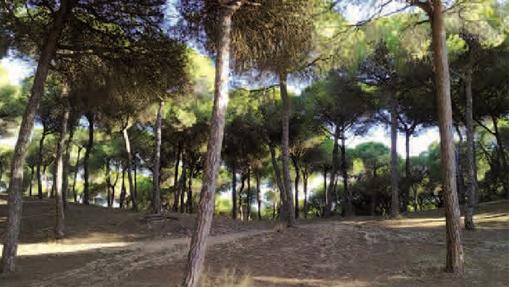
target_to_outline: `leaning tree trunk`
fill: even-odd
[[[325,203],[324,216],[329,217],[332,212],[332,207],[334,187],[334,183],[336,179],[336,175],[338,170],[339,156],[339,145],[338,141],[340,136],[341,131],[339,125],[336,125],[333,140],[334,141],[332,153],[332,168],[330,174],[329,184],[328,188],[324,190],[325,194],[324,199],[325,197]],[[324,181],[324,187],[326,184]]]
[[[38,193],[38,197],[39,199],[43,199],[43,189],[42,180],[41,167],[43,164],[43,150],[45,138],[47,134],[45,125],[43,125],[43,129],[39,143],[38,156],[38,161],[36,171],[37,181]]]
[[[133,167],[132,163],[133,161],[131,147],[129,138],[126,126],[122,131],[125,147],[127,158],[126,166],[128,181],[129,190],[132,204],[132,208],[133,210],[137,210],[137,206],[136,191],[134,185],[132,171]]]
[[[235,220],[237,219],[237,200],[236,181],[236,168],[235,163],[233,163],[232,170],[232,208],[231,212],[232,216],[232,219]]]
[[[271,161],[277,186],[280,194],[280,198],[281,202],[285,202],[287,200],[285,191],[285,188],[282,180],[281,171],[277,162],[276,157],[275,147],[273,143],[269,143],[269,149],[271,157]],[[287,212],[284,211],[284,209],[287,206],[284,204],[282,204],[281,209],[283,209],[283,210],[281,210],[282,217],[286,216]]]
[[[199,277],[202,272],[206,248],[206,241],[209,234],[214,210],[214,198],[216,186],[216,178],[219,168],[224,130],[225,122],[225,118],[228,102],[228,79],[229,69],[232,16],[242,3],[240,0],[233,3],[235,3],[224,8],[219,25],[219,39],[217,47],[214,102],[213,107],[209,137],[202,181],[202,187],[196,221],[196,226],[192,236],[190,250],[188,256],[186,267],[186,273],[183,286],[188,287],[194,287],[198,286]]]
[[[154,157],[153,178],[153,192],[152,203],[153,213],[158,214],[161,212],[161,205],[160,182],[160,160],[161,154],[162,132],[162,110],[164,105],[164,101],[160,100],[157,115],[155,131],[156,133],[156,145]]]
[[[55,158],[56,164],[55,170],[54,185],[55,190],[56,212],[56,216],[55,235],[57,239],[63,238],[64,236],[65,223],[64,204],[63,192],[64,186],[63,187],[64,163],[63,156],[67,138],[66,139],[69,118],[70,112],[70,106],[67,99],[68,93],[67,88],[64,84],[64,88],[62,92],[64,104],[64,109],[61,121],[60,132],[58,141],[57,146]]]
[[[5,273],[14,272],[16,265],[16,255],[21,222],[22,206],[23,180],[23,168],[26,154],[34,124],[35,117],[39,104],[41,98],[44,92],[44,85],[47,77],[50,64],[55,54],[58,41],[72,7],[71,6],[72,1],[68,0],[62,0],[58,11],[54,14],[55,19],[43,44],[34,78],[31,94],[23,116],[11,164],[8,204],[8,211],[6,229],[5,228],[1,270]]]
[[[76,161],[74,175],[72,189],[74,201],[74,203],[77,203],[78,199],[77,198],[76,186],[77,178],[79,170],[79,163],[82,146],[79,146],[77,155],[77,159]]]
[[[87,113],[86,117],[87,117],[89,123],[88,130],[88,141],[85,149],[85,153],[83,162],[84,170],[84,181],[83,200],[83,204],[89,205],[90,196],[89,183],[89,160],[92,150],[94,142],[94,117],[95,117],[94,113]]]
[[[475,230],[475,225],[473,217],[476,204],[477,204],[477,183],[476,170],[474,133],[473,118],[473,109],[472,86],[472,73],[470,69],[465,76],[465,86],[466,106],[465,111],[466,127],[467,149],[467,179],[468,183],[466,195],[467,198],[464,221],[465,229],[470,230]]]
[[[285,210],[287,214],[286,218],[283,219],[289,227],[294,226],[295,224],[295,217],[293,203],[293,197],[289,163],[289,132],[290,110],[290,104],[287,89],[287,76],[284,72],[279,75],[279,82],[282,104],[282,139],[281,146],[282,156],[281,154],[283,169],[283,182],[285,194],[287,201],[282,203],[286,205]]]
[[[391,133],[391,159],[390,163],[391,177],[391,217],[393,218],[398,217],[399,213],[399,176],[398,165],[397,142],[397,133],[398,125],[397,112],[398,114],[396,101],[393,97],[391,100],[391,123],[390,127]]]
[[[293,156],[292,157],[292,161],[294,166],[295,174],[294,186],[295,190],[295,218],[298,219],[299,217],[299,190],[300,176],[300,172],[299,165],[297,157]]]
[[[446,246],[447,250],[446,263],[446,271],[461,274],[463,274],[464,268],[464,259],[462,242],[461,237],[460,212],[456,187],[455,152],[453,133],[451,97],[450,90],[450,79],[448,58],[446,42],[446,34],[444,25],[442,0],[434,0],[432,4],[427,4],[431,22],[433,58],[435,73],[436,99],[438,110],[438,114],[441,143],[441,158],[443,187],[445,202],[446,232]]]

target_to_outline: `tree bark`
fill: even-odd
[[[73,127],[69,127],[70,131],[69,132],[69,136],[66,142],[66,145],[64,159],[63,180],[62,184],[63,188],[62,192],[63,196],[64,208],[67,208],[67,197],[69,193],[69,180],[68,180],[70,164],[70,159],[72,147],[72,142],[74,135],[74,129]]]
[[[70,113],[70,106],[68,100],[68,92],[67,88],[64,83],[64,88],[62,92],[62,99],[65,103],[64,104],[64,109],[61,121],[59,138],[58,140],[55,159],[56,161],[55,173],[54,182],[56,210],[56,216],[55,235],[57,239],[63,238],[65,233],[65,223],[64,202],[63,193],[64,185],[63,187],[64,164],[63,155],[66,144],[67,138],[67,132],[68,124]]]
[[[119,201],[120,201],[119,205],[121,209],[125,206],[124,205],[126,197],[126,190],[125,179],[126,167],[123,167],[122,172],[121,190]]]
[[[354,211],[352,200],[352,195],[348,185],[348,170],[346,154],[346,138],[343,130],[341,134],[341,166],[343,183],[344,191],[344,215],[348,217],[349,216],[353,216],[355,212]],[[329,185],[333,184],[330,181]]]
[[[460,214],[456,184],[455,157],[452,118],[452,111],[450,89],[450,79],[446,40],[446,34],[444,25],[442,0],[434,0],[430,9],[429,13],[431,22],[433,59],[434,63],[436,91],[440,136],[441,140],[441,156],[443,187],[445,202],[446,230],[446,246],[447,250],[446,263],[446,271],[459,274],[463,274],[464,268],[463,264],[464,260],[463,249],[461,237]]]
[[[303,210],[304,218],[307,218],[308,206],[307,200],[308,196],[308,173],[306,168],[303,172],[303,189],[304,195]]]
[[[193,177],[194,169],[192,165],[190,165],[189,169],[189,173],[187,195],[187,212],[191,214],[193,212],[192,193],[192,181]]]
[[[54,21],[44,42],[39,58],[30,97],[23,116],[11,163],[8,203],[8,212],[6,228],[4,235],[1,271],[5,273],[14,272],[16,265],[16,255],[21,222],[22,206],[23,180],[23,170],[24,162],[34,123],[36,112],[38,108],[40,100],[44,92],[44,86],[48,73],[50,63],[55,54],[58,41],[72,7],[70,0],[61,0],[59,9],[55,14]]]
[[[219,25],[219,38],[217,48],[214,102],[211,121],[210,134],[209,138],[202,182],[202,187],[197,215],[195,231],[193,232],[190,249],[187,261],[185,278],[183,284],[186,287],[194,287],[198,286],[199,277],[202,272],[206,248],[206,241],[209,234],[214,210],[214,200],[216,185],[216,178],[219,168],[225,121],[225,116],[228,103],[228,78],[229,71],[232,16],[242,3],[241,1],[236,1],[235,4],[228,5],[223,12]]]
[[[106,164],[106,176],[107,194],[107,206],[109,209],[112,205],[111,196],[111,185],[112,187],[111,179],[111,175],[110,160],[108,157],[106,160],[105,166]]]
[[[186,186],[187,180],[188,164],[188,160],[186,157],[184,153],[182,156],[183,156],[182,160],[183,164],[180,181],[179,186],[179,192],[180,198],[179,209],[180,213],[184,213],[185,211],[185,204]]]
[[[78,202],[76,188],[77,177],[79,170],[79,164],[80,156],[82,148],[83,147],[79,146],[77,155],[77,159],[76,161],[74,175],[72,189],[74,199],[74,203],[76,203]]]
[[[501,179],[504,191],[507,197],[508,195],[509,197],[509,165],[508,163],[503,141],[499,131],[498,122],[497,118],[495,116],[491,116],[494,127],[494,135],[496,139],[497,143],[497,149],[499,162],[503,169],[503,172],[499,172]]]
[[[248,166],[247,179],[247,189],[246,196],[245,221],[249,221],[250,220],[251,208],[251,170],[250,166]]]
[[[88,140],[87,144],[85,148],[85,153],[83,162],[84,172],[84,181],[83,200],[83,204],[89,205],[90,196],[89,183],[89,163],[88,163],[93,146],[94,142],[94,122],[95,114],[90,112],[86,116],[88,120],[89,124],[88,129]]]
[[[325,203],[324,216],[329,217],[332,212],[332,207],[334,187],[335,178],[339,168],[338,166],[339,160],[339,145],[338,141],[341,133],[340,127],[336,125],[333,139],[334,143],[333,145],[332,156],[331,163],[332,161],[332,168],[330,173],[329,184],[328,188],[325,191]],[[325,182],[324,185],[325,187]]]
[[[466,107],[465,111],[466,127],[467,149],[467,179],[468,183],[466,195],[467,198],[464,221],[465,229],[470,230],[475,230],[475,225],[473,217],[477,201],[477,178],[476,174],[475,145],[474,136],[473,113],[472,81],[472,71],[468,70],[465,79],[465,85]]]
[[[158,214],[161,212],[161,205],[160,182],[160,160],[161,154],[162,132],[162,110],[164,105],[164,101],[160,100],[158,109],[157,114],[155,131],[156,143],[155,153],[154,157],[153,178],[153,196],[152,201],[153,213]]]
[[[403,212],[407,212],[409,203],[410,195],[411,173],[410,158],[410,139],[412,134],[412,130],[406,130],[405,133],[405,179],[406,183],[403,191],[402,206],[402,210]]]
[[[179,174],[179,169],[181,153],[181,146],[179,142],[177,149],[176,156],[175,170],[174,177],[174,198],[173,211],[176,212],[178,211],[179,195],[179,184],[178,186],[179,180],[178,182]]]
[[[275,147],[273,143],[269,143],[269,149],[271,156],[271,161],[277,186],[280,193],[280,198],[282,203],[283,202],[287,200],[286,197],[285,188],[282,180],[281,171],[277,162],[276,157]],[[282,210],[282,214],[286,214],[288,213],[283,210]],[[282,209],[284,209],[286,205],[282,205]]]
[[[136,191],[134,185],[132,173],[132,163],[133,161],[131,147],[129,137],[126,126],[122,131],[125,147],[127,158],[126,166],[128,181],[129,190],[131,199],[132,207],[133,210],[137,210],[137,206]]]
[[[235,162],[232,167],[232,209],[231,211],[232,215],[232,219],[235,220],[237,219],[237,201],[236,182],[236,169]]]
[[[283,209],[287,212],[286,219],[283,215],[281,220],[286,221],[287,226],[290,227],[295,225],[295,219],[292,188],[290,173],[289,160],[289,132],[290,110],[290,104],[287,89],[287,75],[282,72],[279,76],[279,82],[282,104],[282,140],[281,144],[283,173],[283,182],[285,194],[287,201],[282,203],[287,206]]]
[[[33,188],[33,183],[34,169],[34,165],[33,165],[29,168],[31,168],[30,183],[29,188],[29,197],[32,197],[33,193],[32,194]]]
[[[391,164],[390,168],[391,172],[391,217],[395,218],[399,216],[399,210],[400,206],[399,201],[399,170],[398,165],[397,142],[397,133],[398,125],[397,112],[398,114],[396,101],[393,97],[391,100],[391,124],[390,128],[391,132]]]
[[[43,189],[42,180],[41,167],[43,164],[43,150],[45,138],[47,134],[45,125],[43,125],[43,129],[39,143],[38,156],[38,161],[36,171],[37,180],[38,192],[38,197],[39,199],[43,199]]]
[[[300,172],[299,165],[297,157],[293,156],[291,156],[294,167],[295,173],[294,185],[295,191],[295,218],[298,219],[299,217],[299,190],[300,176]]]
[[[255,175],[256,182],[257,200],[257,211],[258,219],[260,220],[262,219],[261,210],[261,197],[260,180],[260,176],[258,172],[256,172]]]

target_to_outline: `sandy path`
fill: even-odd
[[[86,264],[81,267],[54,274],[48,277],[42,282],[33,282],[28,285],[30,286],[115,286],[119,284],[121,279],[125,278],[131,273],[135,271],[156,266],[164,265],[176,260],[184,258],[187,253],[190,238],[179,238],[177,239],[158,240],[137,242],[121,247],[98,249],[97,252],[101,253],[101,257]],[[269,230],[254,230],[242,232],[209,237],[208,246],[226,243],[257,235],[272,232]]]

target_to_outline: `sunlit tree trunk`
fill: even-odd
[[[291,227],[295,225],[295,219],[292,188],[290,173],[289,152],[289,132],[290,110],[290,102],[287,90],[287,75],[282,72],[279,76],[279,81],[282,104],[282,140],[281,145],[283,173],[283,179],[284,191],[286,199],[282,204],[285,205],[284,210],[287,214],[286,216],[282,216],[282,220],[286,222],[287,226]]]
[[[217,48],[215,86],[214,100],[209,137],[202,181],[202,187],[198,209],[195,229],[192,236],[190,249],[187,260],[185,278],[183,284],[186,287],[196,287],[203,269],[206,247],[206,241],[210,231],[214,209],[214,198],[216,186],[216,179],[219,168],[225,122],[225,118],[228,102],[228,80],[230,56],[230,35],[231,31],[232,17],[235,12],[240,6],[242,2],[238,1],[235,4],[225,7],[219,23],[219,34]]]
[[[397,110],[397,104],[395,99],[391,99],[391,123],[390,127],[391,133],[391,163],[390,167],[391,173],[391,217],[398,217],[399,213],[399,169],[397,149],[397,131],[398,127]]]
[[[7,222],[3,239],[3,251],[2,256],[1,271],[5,273],[14,272],[16,265],[16,256],[21,223],[22,207],[23,179],[23,168],[26,154],[34,124],[35,116],[41,99],[44,92],[44,86],[47,77],[50,64],[55,54],[58,41],[72,7],[71,6],[72,1],[68,0],[61,0],[59,9],[54,15],[54,20],[43,44],[34,78],[31,94],[24,113],[20,127],[11,163],[8,203],[8,209]]]
[[[342,176],[344,191],[344,216],[353,216],[355,213],[352,200],[352,195],[348,185],[348,170],[346,154],[346,139],[345,134],[343,129],[340,136],[341,140],[341,144],[340,148],[341,152],[341,164]],[[333,183],[329,182],[329,186]]]
[[[461,237],[460,213],[457,190],[456,189],[455,150],[453,134],[452,107],[451,102],[449,66],[446,42],[446,35],[443,16],[443,6],[441,0],[435,0],[431,3],[421,5],[430,17],[431,22],[433,58],[435,74],[436,96],[441,144],[441,153],[442,175],[445,204],[446,230],[446,246],[447,250],[446,263],[446,271],[459,274],[463,274],[464,268],[464,259],[462,242]]]
[[[137,205],[136,190],[134,186],[132,171],[133,170],[133,166],[132,162],[133,162],[131,146],[129,136],[127,131],[127,127],[126,127],[122,130],[127,158],[126,167],[127,174],[129,190],[131,199],[132,207],[133,210],[137,210]]]
[[[269,143],[269,149],[271,157],[271,161],[274,173],[274,176],[276,180],[276,184],[277,184],[280,196],[281,202],[284,202],[286,199],[286,194],[284,191],[284,185],[282,180],[281,171],[277,162],[276,158],[276,154],[275,147],[273,143]],[[288,214],[283,210],[282,210],[282,214]],[[281,208],[284,209],[285,205],[283,204]]]
[[[476,204],[477,204],[477,180],[476,171],[474,131],[473,118],[473,109],[472,86],[472,73],[470,69],[465,76],[465,86],[466,106],[465,111],[466,127],[467,149],[467,177],[468,183],[466,195],[467,198],[464,221],[465,229],[470,230],[475,230],[475,225],[473,217]]]
[[[70,113],[70,106],[68,102],[68,89],[64,84],[64,88],[62,92],[62,97],[64,102],[64,109],[61,121],[60,128],[59,138],[57,144],[55,159],[56,163],[55,171],[54,184],[55,193],[56,209],[56,216],[55,235],[57,239],[64,237],[65,224],[64,203],[63,193],[64,185],[63,187],[64,163],[63,157],[64,155],[64,150],[66,145],[68,124]]]
[[[161,205],[160,182],[160,160],[161,154],[162,132],[162,110],[164,105],[164,101],[160,100],[158,109],[157,114],[155,132],[156,141],[156,145],[154,157],[153,178],[153,192],[152,203],[153,213],[158,214],[161,212]]]
[[[62,184],[63,188],[62,193],[63,194],[64,208],[68,207],[67,206],[67,199],[69,192],[69,180],[68,180],[70,164],[70,159],[72,147],[72,142],[74,134],[74,127],[69,127],[69,130],[70,129],[68,138],[66,142],[65,152],[64,159],[63,180]]]
[[[174,176],[174,185],[173,183],[174,191],[174,196],[173,211],[177,212],[178,210],[179,187],[178,185],[179,181],[178,182],[179,176],[179,169],[181,153],[181,146],[180,142],[177,146],[176,157],[175,169]]]
[[[87,144],[85,148],[85,153],[83,161],[84,173],[84,181],[83,200],[83,204],[89,205],[90,196],[89,169],[89,160],[92,150],[94,142],[94,121],[95,116],[94,113],[87,113],[86,117],[87,117],[89,125],[88,126],[88,140]]]

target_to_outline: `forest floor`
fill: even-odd
[[[278,231],[273,222],[258,222],[242,223],[219,217],[215,218],[207,255],[203,286],[340,286],[349,287],[380,286],[509,286],[509,201],[499,201],[480,205],[477,217],[478,231],[463,233],[465,253],[465,275],[462,279],[442,272],[445,260],[445,234],[442,210],[415,213],[397,220],[369,217],[361,217],[349,219],[301,220],[297,227]],[[194,216],[172,213],[162,221],[146,221],[142,214],[123,210],[80,206],[69,204],[66,216],[67,238],[58,242],[53,239],[52,231],[54,220],[53,201],[25,200],[17,274],[0,276],[0,286],[177,286],[182,279],[189,238],[194,222]],[[5,227],[7,209],[5,197],[0,196],[0,235]]]

